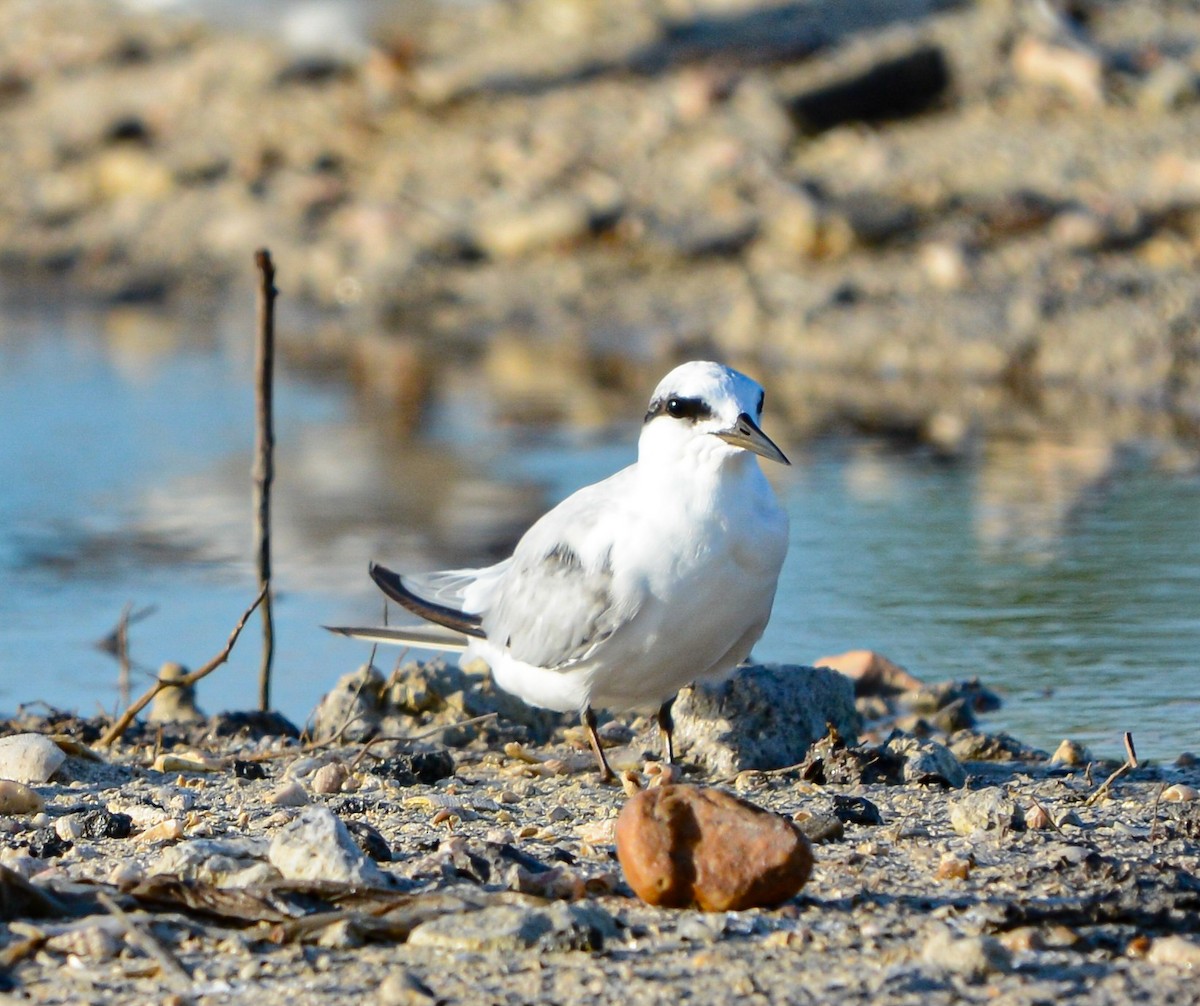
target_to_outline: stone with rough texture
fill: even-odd
[[[555,902],[545,906],[500,905],[462,914],[445,915],[421,924],[412,931],[407,942],[410,946],[431,947],[457,951],[505,951],[534,949],[545,952],[573,950],[600,950],[606,940],[617,937],[617,926],[612,916],[597,906],[585,903]]]
[[[952,753],[943,744],[924,738],[902,736],[890,739],[884,748],[889,754],[903,758],[902,781],[924,784],[937,784],[959,789],[966,785],[966,772]]]
[[[940,928],[927,939],[922,951],[922,958],[925,963],[941,970],[962,975],[972,981],[980,981],[990,973],[1010,971],[1012,966],[1011,954],[996,938],[991,936],[957,937],[944,928]]]
[[[617,821],[616,835],[618,856],[626,878],[638,896],[650,904],[671,907],[696,906],[704,910],[719,911],[775,906],[796,894],[810,876],[813,863],[809,842],[792,822],[720,790],[684,785],[673,785],[641,791],[626,803]]]
[[[673,706],[676,742],[686,757],[704,766],[709,772],[723,777],[747,770],[770,770],[800,763],[813,742],[825,735],[831,722],[843,738],[854,739],[858,725],[852,681],[830,669],[785,665],[753,665],[739,668],[730,678],[718,684],[698,684],[681,690]]]
[[[268,860],[288,880],[323,880],[381,887],[389,885],[389,879],[360,849],[343,822],[326,807],[310,807],[275,835],[268,851]]]
[[[0,779],[7,779],[23,783],[43,783],[49,780],[66,760],[66,755],[52,740],[40,734],[22,733],[0,739]]]
[[[951,802],[949,808],[951,825],[958,834],[969,835],[977,831],[1004,831],[1025,829],[1024,814],[1013,799],[1000,787],[989,787],[985,789],[969,792]]]

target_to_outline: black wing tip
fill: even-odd
[[[430,601],[413,592],[404,583],[401,575],[373,561],[369,565],[369,574],[385,595],[409,611],[424,619],[465,634],[482,638],[484,634],[480,628],[481,620],[479,616],[464,613]]]

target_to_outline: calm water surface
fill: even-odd
[[[792,544],[772,622],[755,655],[766,660],[802,662],[857,646],[879,649],[927,680],[975,676],[1003,694],[1005,706],[984,723],[1047,749],[1067,735],[1116,757],[1122,730],[1133,730],[1141,755],[1166,758],[1200,746],[1200,484],[1194,474],[1169,474],[1105,446],[1032,444],[992,450],[971,463],[947,464],[869,444],[844,442],[791,449],[793,469],[771,473],[792,517]],[[131,629],[138,693],[149,669],[170,658],[196,667],[218,651],[255,590],[250,551],[249,476],[253,410],[249,351],[237,326],[214,323],[203,338],[139,314],[8,311],[0,336],[0,710],[37,700],[90,712],[119,703],[115,664],[92,644],[112,630],[126,604],[155,610]],[[637,425],[620,424],[602,435],[492,428],[478,397],[450,394],[431,411],[425,439],[405,446],[342,387],[317,384],[283,372],[277,394],[276,580],[278,592],[275,705],[300,722],[334,680],[365,659],[367,647],[324,634],[321,623],[372,621],[380,615],[380,599],[364,573],[369,558],[419,565],[487,560],[546,505],[633,459]],[[201,684],[201,704],[210,711],[254,705],[259,633],[252,625],[229,663]]]

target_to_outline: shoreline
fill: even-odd
[[[137,726],[98,762],[77,745],[51,781],[34,786],[47,805],[34,817],[5,817],[2,864],[28,880],[4,873],[3,977],[22,1002],[204,1002],[324,1003],[352,994],[380,1004],[547,1000],[635,1004],[674,1001],[685,987],[694,1002],[727,1002],[730,989],[755,1001],[803,1001],[835,995],[847,1003],[960,1002],[1118,1002],[1133,992],[1190,1001],[1200,945],[1190,933],[1200,897],[1200,769],[1192,759],[1113,772],[1106,764],[941,759],[939,772],[965,771],[961,788],[924,770],[923,781],[870,781],[871,750],[818,742],[802,764],[777,771],[744,771],[715,782],[732,793],[791,818],[812,837],[816,866],[801,894],[777,908],[720,913],[650,908],[631,895],[616,861],[612,828],[633,784],[655,785],[653,730],[610,723],[604,734],[638,766],[622,787],[599,784],[583,737],[555,729],[548,743],[536,741],[537,716],[454,729],[489,693],[477,683],[439,707],[421,688],[446,681],[418,667],[393,682],[390,701],[427,713],[406,715],[409,733],[441,724],[443,740],[367,742],[369,736],[301,746],[259,716]],[[300,825],[323,816],[340,820],[353,838],[349,851]],[[295,841],[323,884],[297,878],[283,855]],[[327,697],[323,712],[343,724],[360,691]],[[977,734],[967,754],[1021,749],[1013,740]],[[96,727],[70,718],[41,727],[91,737]],[[904,749],[929,753],[939,746],[907,734]],[[686,771],[682,782],[714,785],[704,772]],[[101,891],[124,909],[123,919],[99,897]]]

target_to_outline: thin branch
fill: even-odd
[[[188,992],[192,987],[192,979],[175,955],[159,940],[148,931],[138,926],[130,915],[125,912],[106,892],[97,892],[97,900],[122,926],[129,941],[157,962],[164,976],[177,991]]]
[[[275,268],[269,251],[263,247],[254,254],[260,278],[257,296],[256,382],[256,439],[253,471],[255,526],[255,550],[260,586],[265,594],[262,612],[263,648],[259,682],[259,709],[267,711],[270,705],[270,681],[274,647],[274,633],[270,587],[271,571],[270,527],[270,493],[274,474],[273,457],[274,441],[273,418],[274,320],[274,305],[277,292],[274,285]]]
[[[101,746],[110,746],[123,735],[141,710],[152,701],[158,693],[170,687],[189,687],[208,675],[227,660],[240,634],[251,615],[263,601],[267,593],[265,586],[242,615],[230,636],[223,650],[202,667],[179,678],[171,681],[156,679],[153,686],[129,707],[97,743]]]

